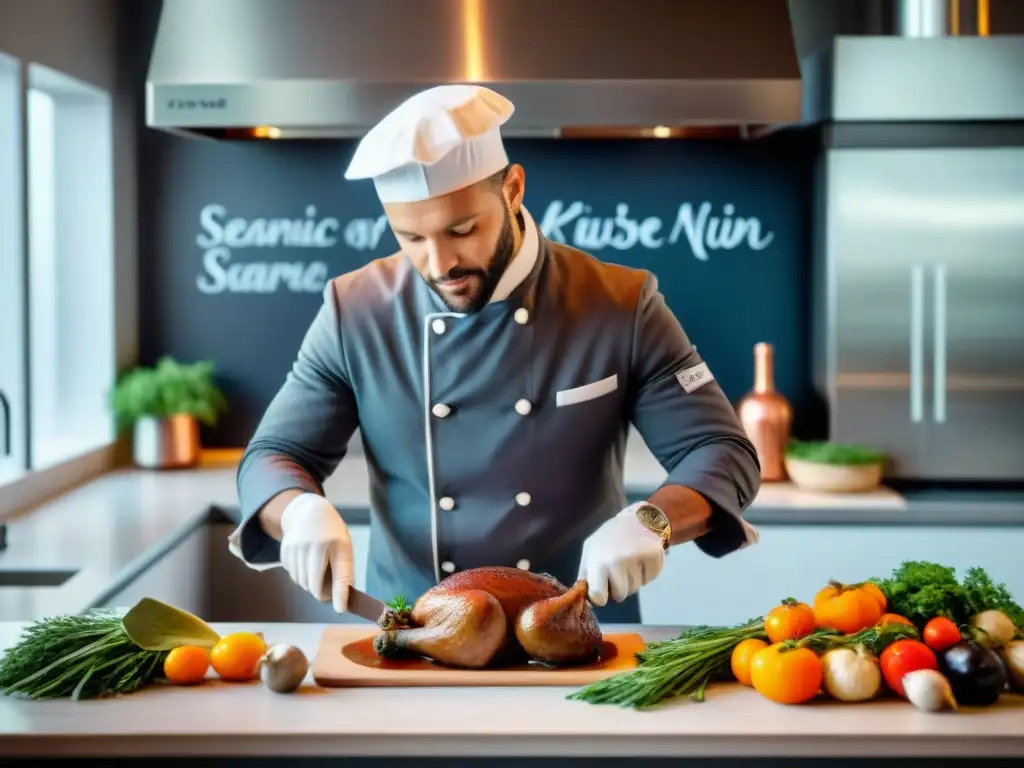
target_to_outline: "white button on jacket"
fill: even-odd
[[[434,333],[439,335],[444,333],[446,329],[446,325],[443,319],[437,318],[432,321],[431,327]]]
[[[517,323],[521,325],[525,325],[529,320],[529,312],[526,308],[520,307],[514,314],[514,318]]]
[[[532,409],[532,405],[529,400],[524,398],[517,401],[515,408],[519,414],[524,416],[529,414]]]
[[[442,497],[439,501],[439,505],[443,510],[447,511],[451,511],[455,507],[455,503],[453,498],[445,496],[447,497]]]
[[[449,415],[451,411],[450,407],[446,404],[442,403],[438,403],[433,406],[432,411],[433,415],[438,418],[443,419]]]

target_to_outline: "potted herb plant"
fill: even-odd
[[[793,438],[787,445],[784,461],[787,473],[792,482],[799,487],[810,490],[839,493],[853,493],[870,491],[881,483],[886,457],[884,453],[868,447],[824,441],[803,441]]]
[[[129,371],[118,380],[110,395],[110,405],[119,431],[133,429],[133,460],[137,466],[152,469],[168,469],[194,466],[199,461],[200,447],[199,424],[214,426],[226,407],[226,401],[214,378],[214,364],[210,361],[201,361],[189,364],[181,363],[170,357],[163,357],[152,367],[139,366]]]

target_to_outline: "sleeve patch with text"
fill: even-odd
[[[703,362],[695,366],[680,371],[676,373],[676,377],[682,387],[687,393],[691,393],[705,384],[715,379],[706,362]]]

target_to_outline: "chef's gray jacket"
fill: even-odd
[[[759,489],[759,466],[755,450],[721,388],[673,315],[649,272],[603,262],[579,250],[543,238],[526,210],[523,243],[489,304],[475,314],[451,312],[402,253],[382,258],[332,280],[283,386],[271,402],[241,460],[237,480],[242,520],[230,548],[253,568],[278,564],[279,543],[264,533],[254,516],[267,501],[288,488],[323,494],[322,485],[345,455],[354,430],[361,429],[370,479],[371,525],[366,591],[386,601],[400,594],[412,600],[453,571],[491,565],[514,566],[552,574],[568,585],[576,579],[584,539],[626,505],[622,465],[630,422],[668,473],[667,483],[691,487],[707,497],[713,509],[711,530],[694,543],[716,558],[758,541],[756,532],[741,516]],[[627,605],[598,612],[604,621],[640,621],[635,595]]]

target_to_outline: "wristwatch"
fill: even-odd
[[[671,535],[671,525],[668,517],[662,510],[650,503],[643,502],[638,504],[635,510],[636,517],[644,527],[658,535],[662,539],[663,548],[667,551],[670,545]]]

